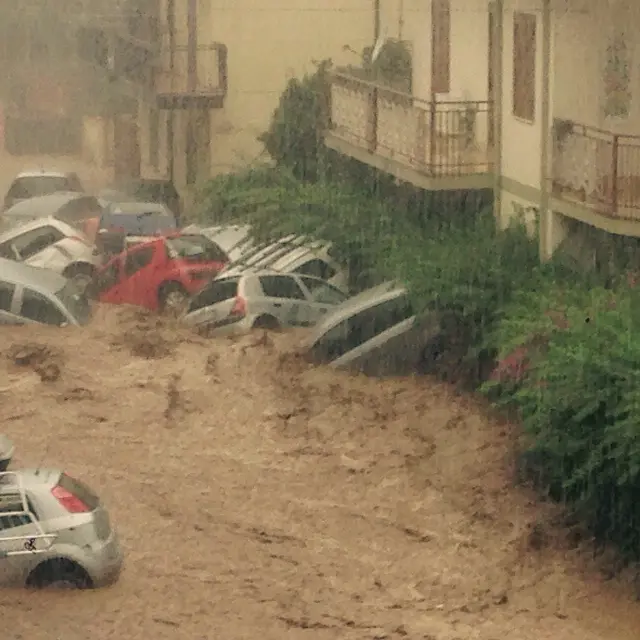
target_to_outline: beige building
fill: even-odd
[[[493,187],[498,214],[505,223],[516,214],[539,224],[541,256],[548,257],[561,245],[583,254],[591,251],[585,231],[596,228],[612,234],[640,237],[640,51],[633,38],[640,24],[640,4],[631,0],[380,0],[380,37],[404,40],[412,55],[412,88],[405,94],[341,72],[332,80],[333,126],[326,139],[329,146],[429,191]]]
[[[289,79],[313,70],[313,61],[331,58],[339,63],[355,62],[359,58],[350,48],[358,52],[372,43],[374,24],[370,0],[285,0],[161,0],[159,8],[160,66],[157,70],[155,93],[142,100],[138,119],[140,130],[142,175],[173,176],[178,188],[190,187],[210,176],[248,166],[261,156],[263,148],[256,138],[268,128],[271,116]]]

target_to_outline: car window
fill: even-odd
[[[202,235],[196,234],[192,235],[183,235],[166,239],[168,254],[171,259],[180,259],[195,263],[206,262],[220,262],[224,263],[228,262],[228,258],[224,251],[214,242]]]
[[[52,194],[57,192],[68,191],[82,191],[82,187],[78,188],[78,184],[74,180],[70,180],[65,176],[48,176],[44,175],[25,177],[16,179],[8,191],[8,197],[18,199],[25,199]]]
[[[14,294],[16,288],[14,284],[2,281],[0,281],[0,310],[6,311],[10,311]]]
[[[19,259],[19,257],[14,249],[11,241],[8,241],[0,245],[0,257],[11,260],[15,260]]]
[[[64,238],[64,234],[53,226],[47,225],[26,232],[13,238],[10,242],[20,259],[26,260],[35,255]]]
[[[31,519],[28,514],[19,513],[24,511],[24,507],[21,498],[19,494],[7,494],[0,496],[0,530],[10,529],[31,523]],[[27,499],[27,507],[31,512],[35,518],[37,517],[31,502]],[[3,515],[11,513],[14,515]],[[18,511],[18,515],[14,514]]]
[[[125,258],[124,269],[125,277],[131,276],[150,264],[153,258],[155,245],[136,248],[128,252]]]
[[[315,303],[336,305],[344,301],[347,297],[344,293],[335,287],[332,286],[322,280],[310,277],[302,277],[302,282],[309,291],[311,295],[311,300]]]
[[[325,261],[317,258],[315,258],[305,262],[293,271],[294,273],[313,276],[320,278],[324,280],[328,280],[336,274],[336,270],[329,264]]]
[[[23,317],[40,323],[60,326],[69,321],[59,308],[50,300],[44,296],[26,287],[23,291],[22,307],[20,314]]]
[[[238,288],[239,278],[230,278],[225,280],[214,281],[193,297],[188,308],[188,312],[192,312],[236,297]]]
[[[117,284],[120,279],[120,259],[116,259],[99,273],[97,280],[97,287],[100,292],[105,292]]]
[[[282,275],[259,276],[259,280],[264,294],[267,297],[299,299],[307,299],[303,291],[294,278]]]
[[[399,323],[411,317],[415,313],[407,296],[403,295],[378,304],[372,307],[365,309],[341,322],[320,338],[313,347],[313,355],[320,361],[331,361],[338,358],[368,341]]]

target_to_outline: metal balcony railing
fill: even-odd
[[[330,135],[362,148],[373,154],[394,160],[429,177],[447,177],[489,173],[492,169],[492,109],[489,101],[426,101],[402,92],[342,73],[333,73],[331,80],[331,120]]]
[[[567,120],[556,119],[554,123],[552,177],[553,193],[555,197],[569,201],[584,203],[606,216],[621,219],[640,220],[640,135],[623,135]]]

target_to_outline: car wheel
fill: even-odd
[[[79,290],[87,294],[90,294],[94,280],[94,271],[91,267],[82,265],[73,265],[65,271],[63,275],[72,281]]]
[[[280,329],[280,324],[276,318],[272,316],[268,315],[264,315],[257,318],[252,325],[252,329],[258,329],[271,330],[275,331]]]
[[[160,300],[162,313],[163,312],[173,316],[178,316],[186,311],[188,296],[187,292],[178,284],[171,284],[163,287],[161,290]]]
[[[27,586],[39,589],[45,588],[64,589],[84,589],[91,588],[92,582],[90,578],[84,569],[70,560],[62,559],[51,559],[37,566],[27,580]]]

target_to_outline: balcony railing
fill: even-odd
[[[491,105],[489,101],[461,101],[451,102],[425,101],[404,93],[341,73],[334,73],[331,83],[331,126],[330,135],[372,153],[395,161],[428,177],[461,176],[490,173],[492,167]]]
[[[554,196],[563,200],[583,203],[611,218],[640,220],[640,135],[623,135],[565,120],[555,120],[554,129],[552,176],[553,192]]]
[[[172,53],[165,49],[161,56],[161,68],[156,77],[156,92],[160,108],[183,108],[189,106],[221,106],[227,91],[227,47],[219,43],[214,43],[209,45],[199,45],[195,52],[195,61],[192,63],[192,54],[186,46],[176,46]]]

